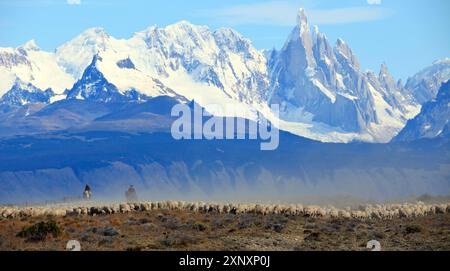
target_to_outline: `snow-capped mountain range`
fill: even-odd
[[[331,46],[326,36],[315,26],[312,32],[303,9],[299,11],[297,24],[283,48],[278,52],[273,52],[271,56],[270,75],[272,84],[270,94],[272,103],[280,103],[282,107],[282,118],[296,122],[313,122],[325,124],[343,132],[356,133],[378,141],[386,141],[401,128],[406,120],[417,113],[418,105],[406,95],[402,93],[402,86],[396,83],[385,65],[382,65],[381,70],[378,76],[371,72],[362,72],[358,60],[348,45],[342,39],[338,39],[335,45]]]
[[[151,27],[143,31],[135,33],[128,39],[116,39],[100,28],[89,29],[56,49],[54,53],[43,52],[33,40],[17,48],[0,48],[0,103],[12,106],[17,106],[38,103],[53,103],[63,99],[74,99],[108,103],[120,101],[142,102],[154,97],[163,96],[175,97],[181,100],[194,100],[207,109],[210,104],[240,104],[246,109],[239,113],[251,116],[255,110],[261,112],[269,119],[277,118],[269,108],[273,102],[281,105],[279,128],[298,135],[327,142],[346,142],[354,140],[377,142],[387,142],[403,128],[408,120],[416,116],[420,111],[422,104],[436,97],[440,84],[450,78],[450,59],[441,60],[409,79],[406,85],[396,81],[390,74],[386,65],[382,66],[379,74],[361,71],[360,64],[347,43],[340,39],[332,46],[325,35],[315,27],[311,29],[303,8],[298,13],[297,24],[281,50],[257,51],[250,41],[232,29],[220,29],[213,31],[204,26],[197,26],[184,21],[163,28]]]
[[[410,78],[408,80],[404,88],[415,98],[418,103],[423,104],[435,98],[440,88],[442,83],[447,81],[450,77],[450,58],[446,58],[441,60],[435,61],[432,66],[426,68]]]
[[[410,120],[402,131],[394,139],[394,141],[412,141],[424,138],[433,138],[441,136],[450,136],[450,81],[448,81],[440,88],[436,98],[424,104],[420,113],[414,119]]]

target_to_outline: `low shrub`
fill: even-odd
[[[190,235],[180,233],[176,233],[172,235],[167,235],[166,237],[161,240],[161,244],[166,247],[185,247],[191,244],[195,244],[198,243],[198,238],[195,237]]]
[[[47,236],[51,234],[54,238],[56,238],[62,234],[62,231],[58,224],[54,221],[50,221],[46,222],[40,222],[29,227],[25,228],[22,229],[17,235],[17,237],[26,238],[27,238],[27,241],[44,241],[47,237]]]
[[[193,224],[192,227],[194,230],[201,231],[201,232],[206,230],[207,228],[208,227],[204,224],[200,222],[197,222]]]
[[[419,225],[408,225],[407,227],[406,225],[405,232],[406,234],[410,234],[419,233],[423,231],[423,228]]]

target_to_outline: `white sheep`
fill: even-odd
[[[225,206],[224,204],[222,210],[224,214],[229,214],[231,209],[229,205],[225,204]]]
[[[332,208],[329,212],[329,216],[332,218],[339,218],[339,214],[338,210],[337,210],[333,208],[333,210]]]
[[[75,215],[92,215],[90,216],[119,213],[126,213],[136,211],[146,211],[163,209],[166,210],[183,210],[204,213],[226,213],[241,214],[250,213],[260,215],[279,214],[290,215],[307,216],[312,217],[351,218],[363,220],[368,219],[377,219],[412,218],[435,214],[441,214],[450,213],[450,204],[442,204],[428,205],[421,202],[413,204],[406,203],[402,204],[388,204],[382,205],[378,204],[374,205],[359,206],[356,210],[352,210],[348,207],[342,210],[338,210],[332,206],[325,207],[315,206],[305,206],[298,204],[289,204],[284,205],[280,204],[225,204],[198,202],[170,201],[163,201],[159,202],[147,202],[114,204],[106,205],[88,205],[91,203],[84,203],[79,206],[58,205],[42,207],[0,207],[0,217],[11,219],[19,217],[34,217],[48,215],[56,216]]]
[[[197,203],[193,203],[191,206],[191,211],[194,212],[198,212],[199,210],[199,204]]]
[[[119,206],[121,214],[122,213],[126,213],[131,212],[131,209],[129,205],[127,204],[120,204]]]

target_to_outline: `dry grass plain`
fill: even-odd
[[[395,218],[391,220],[367,220],[363,221],[349,218],[316,218],[300,216],[277,215],[199,213],[174,210],[156,210],[143,212],[90,216],[76,216],[54,217],[49,216],[0,219],[0,251],[57,251],[66,250],[66,245],[69,240],[78,240],[81,244],[81,249],[85,251],[138,251],[167,250],[197,251],[214,250],[237,251],[289,251],[344,250],[359,251],[366,250],[367,242],[374,239],[380,242],[383,250],[405,250],[409,251],[420,250],[433,251],[450,250],[450,213],[438,214],[414,218]]]

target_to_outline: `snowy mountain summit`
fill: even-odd
[[[412,141],[424,138],[446,137],[450,137],[450,81],[449,81],[441,85],[436,98],[424,104],[420,113],[414,119],[410,120],[402,131],[394,139],[394,141]]]
[[[205,26],[199,26],[183,21],[163,28],[151,27],[135,33],[128,39],[117,39],[111,36],[102,28],[89,29],[57,48],[54,53],[43,52],[33,40],[17,48],[0,48],[0,102],[13,107],[31,103],[52,103],[61,99],[84,100],[104,103],[121,102],[141,103],[151,98],[162,96],[178,97],[182,100],[193,100],[205,107],[214,104],[239,104],[249,112],[259,111],[269,119],[278,118],[270,110],[270,104],[281,104],[280,128],[298,135],[327,142],[346,142],[354,140],[387,142],[403,128],[407,121],[415,116],[423,103],[436,97],[437,91],[435,86],[450,78],[447,62],[439,63],[410,79],[406,87],[394,79],[386,65],[382,65],[379,74],[361,71],[359,62],[348,44],[339,38],[333,46],[317,27],[310,27],[305,11],[300,8],[295,26],[281,50],[258,51],[250,41],[234,30],[226,28],[211,30]]]
[[[377,141],[383,141],[387,140],[404,125],[405,121],[417,112],[417,106],[402,94],[402,87],[396,83],[385,65],[382,65],[378,76],[371,72],[362,72],[358,60],[347,43],[341,39],[337,40],[334,46],[330,44],[325,34],[321,33],[316,25],[312,30],[303,9],[300,9],[297,20],[298,24],[291,33],[283,48],[272,55],[270,70],[272,96],[270,102],[282,104],[282,118],[296,122],[307,122],[324,124],[342,133],[355,133],[367,136]]]

